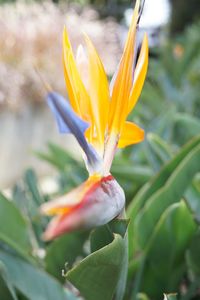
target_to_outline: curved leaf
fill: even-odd
[[[53,300],[57,299],[62,300],[75,300],[77,299],[66,290],[53,278],[43,271],[38,269],[16,256],[15,257],[0,250],[0,258],[5,265],[7,270],[8,277],[13,286],[17,288],[20,292],[30,300]]]
[[[15,206],[13,202],[12,202],[7,199],[0,193],[0,240],[12,247],[14,249],[20,254],[28,259],[30,258],[31,246],[29,238],[28,226],[25,220],[19,211]]]
[[[184,201],[171,205],[162,215],[155,229],[146,254],[145,266],[143,270],[142,285],[141,289],[153,299],[158,299],[162,296],[163,292],[173,292],[178,290],[181,280],[186,270],[186,262],[184,258],[188,247],[195,233],[197,227]],[[184,225],[184,231],[183,228],[183,223]]]
[[[83,260],[75,267],[67,273],[67,279],[77,288],[78,288],[82,296],[87,300],[111,300],[116,290],[120,277],[123,266],[123,258],[125,254],[125,246],[124,239],[119,235],[115,235],[114,241],[108,245],[95,252],[94,252]]]
[[[199,156],[200,158],[200,145],[197,145],[184,157],[178,166],[174,168],[172,173],[169,176],[164,185],[155,192],[148,200],[148,201],[138,215],[135,221],[135,232],[137,240],[141,247],[145,247],[148,243],[154,228],[164,210],[172,204],[179,201],[183,195],[187,187],[190,183],[193,177],[200,169]]]
[[[5,266],[0,260],[0,296],[1,296],[3,300],[17,300],[17,297],[14,289],[10,281],[9,282],[7,271]]]
[[[199,159],[199,155],[200,135],[184,146],[176,156],[168,163],[167,163],[155,177],[141,189],[133,200],[128,209],[128,216],[130,219],[129,230],[129,256],[132,257],[134,248],[135,228],[138,233],[144,230],[145,231],[144,235],[140,234],[142,244],[147,244],[149,235],[152,233],[152,230],[163,211],[171,204],[180,200],[180,199],[195,173],[200,169]]]
[[[71,267],[74,262],[78,256],[82,256],[84,254],[83,247],[84,242],[88,236],[88,232],[75,232],[77,233],[72,233],[64,235],[61,237],[52,242],[50,245],[47,249],[46,258],[45,256],[46,269],[49,273],[56,277],[59,281],[63,282],[66,280],[65,279],[62,275],[62,271],[65,267],[66,262],[67,263],[67,267]]]

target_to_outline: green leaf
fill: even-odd
[[[164,185],[175,168],[177,168],[182,161],[189,153],[192,149],[200,144],[200,136],[197,136],[199,137],[193,139],[182,148],[181,149],[168,164],[166,164],[156,176],[147,184],[140,190],[132,202],[132,203],[129,207],[128,212],[128,216],[133,217],[131,216],[136,216],[140,208],[143,207],[146,202],[153,193]]]
[[[16,205],[19,209],[26,220],[27,225],[29,229],[29,236],[33,249],[36,250],[36,248],[43,247],[45,243],[41,239],[42,233],[47,223],[47,217],[42,216],[39,212],[38,206],[43,202],[43,198],[40,193],[37,183],[37,179],[35,174],[31,169],[26,171],[25,178],[23,182],[14,186],[12,196],[12,200]]]
[[[130,220],[124,219],[115,219],[113,220],[107,224],[96,228],[91,232],[90,237],[90,244],[91,252],[94,252],[100,249],[109,244],[113,241],[114,237],[114,234],[120,234],[124,239],[125,234],[126,234],[129,221]]]
[[[176,294],[172,293],[174,294],[164,294],[164,300],[177,300],[177,294],[175,293]]]
[[[127,231],[128,226],[129,222],[129,219],[116,219],[112,220],[112,221],[108,223],[108,225],[110,229],[113,233],[119,234],[123,237],[124,237]]]
[[[168,206],[180,200],[183,195],[185,190],[190,183],[193,177],[200,169],[199,159],[200,151],[200,137],[197,137],[184,146],[176,156],[167,164],[163,167],[161,171],[157,174],[153,180],[142,188],[136,196],[128,210],[128,216],[130,217],[129,232],[129,248],[130,258],[133,254],[133,250],[138,242],[143,248],[148,242],[154,228],[159,219],[160,216]],[[137,236],[137,242],[135,239]]]
[[[188,206],[193,214],[194,217],[196,221],[200,224],[200,193],[199,191],[194,184],[191,184],[187,190],[186,191],[184,195],[185,200],[188,205]]]
[[[17,184],[13,187],[12,192],[12,200],[23,215],[27,215],[28,214],[27,199],[25,193],[25,192],[22,188],[20,184]]]
[[[36,206],[40,206],[44,201],[44,200],[39,191],[38,186],[37,178],[35,173],[32,169],[28,169],[25,173],[24,180],[27,186],[33,201],[36,205]]]
[[[0,295],[3,300],[17,300],[17,297],[14,289],[10,281],[9,282],[7,271],[5,266],[0,260]]]
[[[159,299],[162,295],[163,292],[172,292],[177,290],[186,270],[186,264],[185,257],[186,251],[195,233],[197,227],[184,201],[171,205],[162,215],[155,229],[151,240],[145,255],[146,256],[141,285],[141,290],[148,294],[153,299]],[[184,225],[184,231],[183,228],[183,223]]]
[[[13,202],[12,202],[7,199],[0,193],[0,240],[12,247],[15,250],[20,254],[28,259],[29,259],[30,254],[31,250],[31,246],[29,238],[29,233],[26,221],[25,220],[19,211],[15,206]]]
[[[78,256],[84,256],[85,254],[83,248],[84,243],[86,239],[88,236],[88,232],[79,232],[75,233],[71,233],[64,235],[61,237],[52,242],[50,245],[47,249],[45,260],[46,268],[46,270],[60,281],[64,283],[65,279],[62,275],[62,271],[65,267],[66,263],[67,264],[67,268],[71,268],[74,262]]]
[[[198,232],[194,237],[192,241],[188,250],[187,257],[188,266],[193,275],[194,276],[199,278],[200,276],[200,262],[199,258],[200,248],[200,231],[198,231]]]
[[[155,226],[164,210],[172,204],[180,200],[188,186],[192,180],[194,176],[200,169],[199,159],[200,155],[200,145],[197,145],[184,157],[178,166],[174,168],[168,179],[162,187],[153,194],[138,215],[135,221],[135,233],[137,237],[137,240],[141,247],[145,247],[147,244]]]
[[[91,251],[94,252],[98,250],[111,243],[114,239],[114,234],[120,234],[124,239],[124,243],[125,249],[123,257],[121,258],[123,267],[122,267],[117,286],[115,297],[115,299],[122,299],[125,291],[127,275],[128,265],[128,247],[127,232],[127,228],[129,221],[130,220],[122,219],[114,219],[106,225],[97,228],[93,230],[90,236],[90,243]]]
[[[88,256],[83,260],[75,267],[67,273],[67,279],[77,288],[78,288],[82,296],[87,300],[111,300],[116,290],[120,277],[123,266],[123,258],[126,250],[124,240],[120,235],[115,235],[114,241],[108,245],[93,253]]]
[[[90,246],[91,252],[94,252],[106,246],[112,242],[114,238],[114,234],[113,233],[109,227],[108,225],[104,225],[96,228],[91,232],[90,237]]]
[[[193,116],[192,116],[187,113],[177,113],[175,116],[175,122],[174,135],[179,137],[179,142],[180,140],[182,144],[188,140],[196,135],[199,135],[200,129],[200,123],[199,119],[198,119]]]
[[[18,290],[25,296],[30,300],[53,300],[57,299],[62,300],[76,300],[76,298],[72,295],[65,289],[53,278],[43,271],[36,268],[30,264],[24,261],[20,258],[16,256],[15,257],[0,250],[0,258],[5,265],[7,270],[8,277],[13,286]]]
[[[82,163],[77,160],[76,160],[70,152],[68,152],[59,146],[49,142],[48,145],[48,153],[36,152],[36,155],[41,159],[46,161],[54,166],[60,170],[64,170],[66,166],[66,165],[73,164],[73,166],[75,166],[79,165],[81,169]]]
[[[147,158],[151,160],[152,164],[152,166],[155,170],[159,170],[162,165],[171,158],[172,158],[172,153],[168,144],[166,143],[158,136],[155,134],[151,133],[147,135],[147,145],[146,150],[147,154]]]
[[[149,180],[153,174],[152,170],[149,167],[145,166],[132,166],[129,161],[118,160],[116,163],[115,161],[112,167],[112,172],[113,176],[117,178],[118,180],[123,179],[128,180],[132,180],[134,177],[136,183],[141,183],[143,184]]]
[[[146,294],[142,293],[138,293],[136,297],[136,300],[149,300],[148,296]]]

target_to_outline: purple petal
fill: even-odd
[[[74,120],[74,121],[80,129],[83,134],[85,131],[89,126],[89,124],[83,120],[74,112],[66,99],[57,93],[56,92],[52,92],[47,95],[47,100],[48,104],[56,119],[58,127],[60,133],[73,133],[70,128],[63,119],[57,107],[57,104],[54,102],[59,103],[59,107],[63,110],[62,111],[66,116],[68,119],[70,116],[70,119]]]
[[[67,100],[61,95],[55,92],[50,92],[47,96],[47,100],[48,104],[56,119],[60,133],[70,133],[74,135],[78,142],[81,147],[85,153],[86,156],[89,164],[94,170],[96,167],[98,163],[99,165],[99,159],[97,154],[93,147],[89,144],[87,142],[84,135],[85,130],[89,127],[88,123],[84,121],[79,117],[77,115],[72,109]]]

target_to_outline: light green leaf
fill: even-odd
[[[12,247],[15,250],[20,254],[28,259],[29,259],[31,250],[31,247],[29,238],[29,234],[27,224],[25,220],[19,211],[15,206],[13,202],[12,202],[7,199],[0,193],[0,240]]]
[[[20,258],[16,256],[15,257],[0,250],[0,260],[5,264],[7,271],[8,277],[13,286],[21,292],[25,296],[30,300],[53,300],[57,299],[62,300],[75,300],[77,299],[66,290],[52,277],[43,271],[36,268],[30,264],[24,261]]]
[[[149,300],[148,296],[146,294],[142,293],[138,293],[136,297],[136,300]]]
[[[164,300],[177,300],[177,294],[173,294],[175,293],[171,294],[164,294]]]
[[[82,296],[87,300],[111,300],[116,290],[119,281],[123,266],[123,258],[126,250],[124,240],[120,235],[115,235],[114,241],[108,245],[95,252],[94,252],[83,260],[75,267],[67,273],[67,279],[77,288],[78,288]]]

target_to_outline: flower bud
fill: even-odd
[[[56,215],[49,224],[44,235],[44,240],[50,240],[64,233],[79,229],[86,229],[106,224],[121,213],[125,204],[125,196],[123,190],[114,178],[110,175],[106,177],[94,176],[91,177],[81,185],[66,195],[60,198],[44,204],[41,208],[42,213],[49,215]]]

